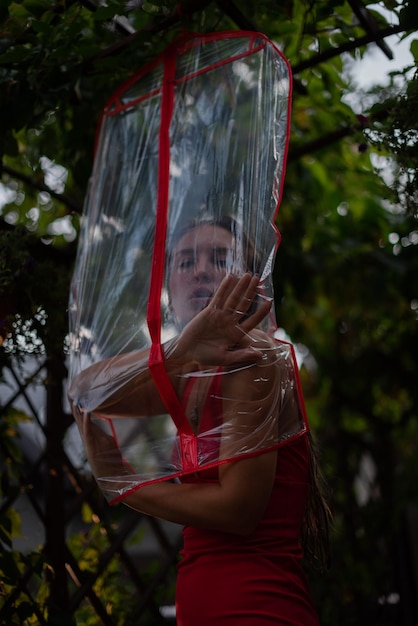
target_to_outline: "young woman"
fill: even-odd
[[[178,626],[260,626],[271,624],[293,626],[317,626],[319,622],[302,567],[302,536],[309,537],[308,551],[318,559],[326,542],[328,513],[316,483],[317,478],[308,427],[298,396],[297,378],[288,352],[258,327],[269,311],[271,303],[265,300],[253,310],[260,279],[246,271],[239,258],[236,234],[215,222],[186,230],[177,241],[172,252],[168,285],[170,304],[180,330],[178,336],[164,347],[164,364],[172,386],[196,434],[202,433],[197,454],[200,459],[217,459],[203,464],[201,469],[181,475],[178,483],[161,480],[128,492],[122,502],[140,512],[184,525],[184,546],[178,572],[176,607]],[[136,414],[157,415],[165,410],[147,365],[148,353],[129,353],[92,366],[75,378],[69,392],[74,414],[85,442],[88,459],[96,478],[112,475],[123,490],[124,477],[130,473],[113,439],[91,421],[91,415],[120,416]],[[105,381],[120,380],[122,372],[135,370],[136,374],[122,378],[105,399],[98,402],[95,390]]]

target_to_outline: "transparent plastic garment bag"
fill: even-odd
[[[84,213],[70,297],[70,332],[71,346],[69,395],[76,420],[87,414],[97,435],[105,432],[90,449],[90,462],[99,484],[110,501],[114,503],[149,482],[208,474],[220,464],[275,448],[307,429],[293,349],[289,344],[272,339],[277,326],[272,312],[252,334],[256,349],[263,350],[263,358],[255,363],[239,363],[232,367],[199,367],[199,363],[182,364],[177,372],[167,372],[166,359],[171,343],[193,317],[209,303],[224,274],[257,273],[261,279],[253,305],[273,297],[271,271],[280,236],[274,225],[283,185],[289,130],[291,76],[288,63],[274,44],[261,34],[235,31],[204,35],[183,36],[115,93],[104,109],[98,131],[94,166]]]

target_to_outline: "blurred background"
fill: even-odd
[[[216,1],[65,1],[26,0],[0,3],[0,147],[2,162],[0,193],[0,467],[0,624],[175,624],[173,606],[176,562],[181,528],[105,503],[89,473],[81,443],[66,403],[68,294],[84,200],[93,163],[95,131],[105,102],[125,79],[137,72],[180,33],[237,29],[262,32],[275,42],[291,62],[294,84],[292,121],[285,189],[276,224],[283,237],[274,269],[275,304],[280,333],[296,345],[309,417],[320,447],[322,468],[329,484],[334,520],[332,535],[333,562],[329,573],[308,572],[324,626],[414,626],[418,621],[417,313],[418,309],[417,204],[418,8],[414,0],[316,0]]]

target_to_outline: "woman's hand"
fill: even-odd
[[[238,363],[255,362],[262,358],[262,351],[254,346],[254,342],[249,334],[262,320],[267,314],[271,307],[271,301],[264,301],[255,312],[248,315],[249,310],[254,300],[259,282],[259,278],[248,273],[240,278],[231,274],[224,278],[211,301],[199,314],[188,323],[172,346],[172,353],[181,354],[186,360],[198,362],[200,365],[227,366]]]

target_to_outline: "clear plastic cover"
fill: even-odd
[[[105,107],[99,128],[94,167],[84,213],[70,297],[70,400],[78,423],[88,413],[96,430],[96,456],[102,455],[102,463],[91,462],[93,468],[101,467],[97,480],[111,501],[116,501],[145,483],[172,478],[215,467],[220,463],[271,448],[304,431],[306,424],[293,349],[289,344],[273,340],[276,325],[272,309],[255,328],[247,320],[273,296],[271,271],[279,236],[274,224],[282,189],[288,141],[291,81],[287,60],[269,40],[259,33],[230,32],[188,36],[174,42],[166,51],[118,90]],[[179,359],[177,338],[197,315],[213,301],[215,292],[225,275],[241,276],[249,272],[259,277],[257,292],[239,318],[252,349],[261,352],[259,359],[231,364],[199,362],[199,349],[189,362]]]

